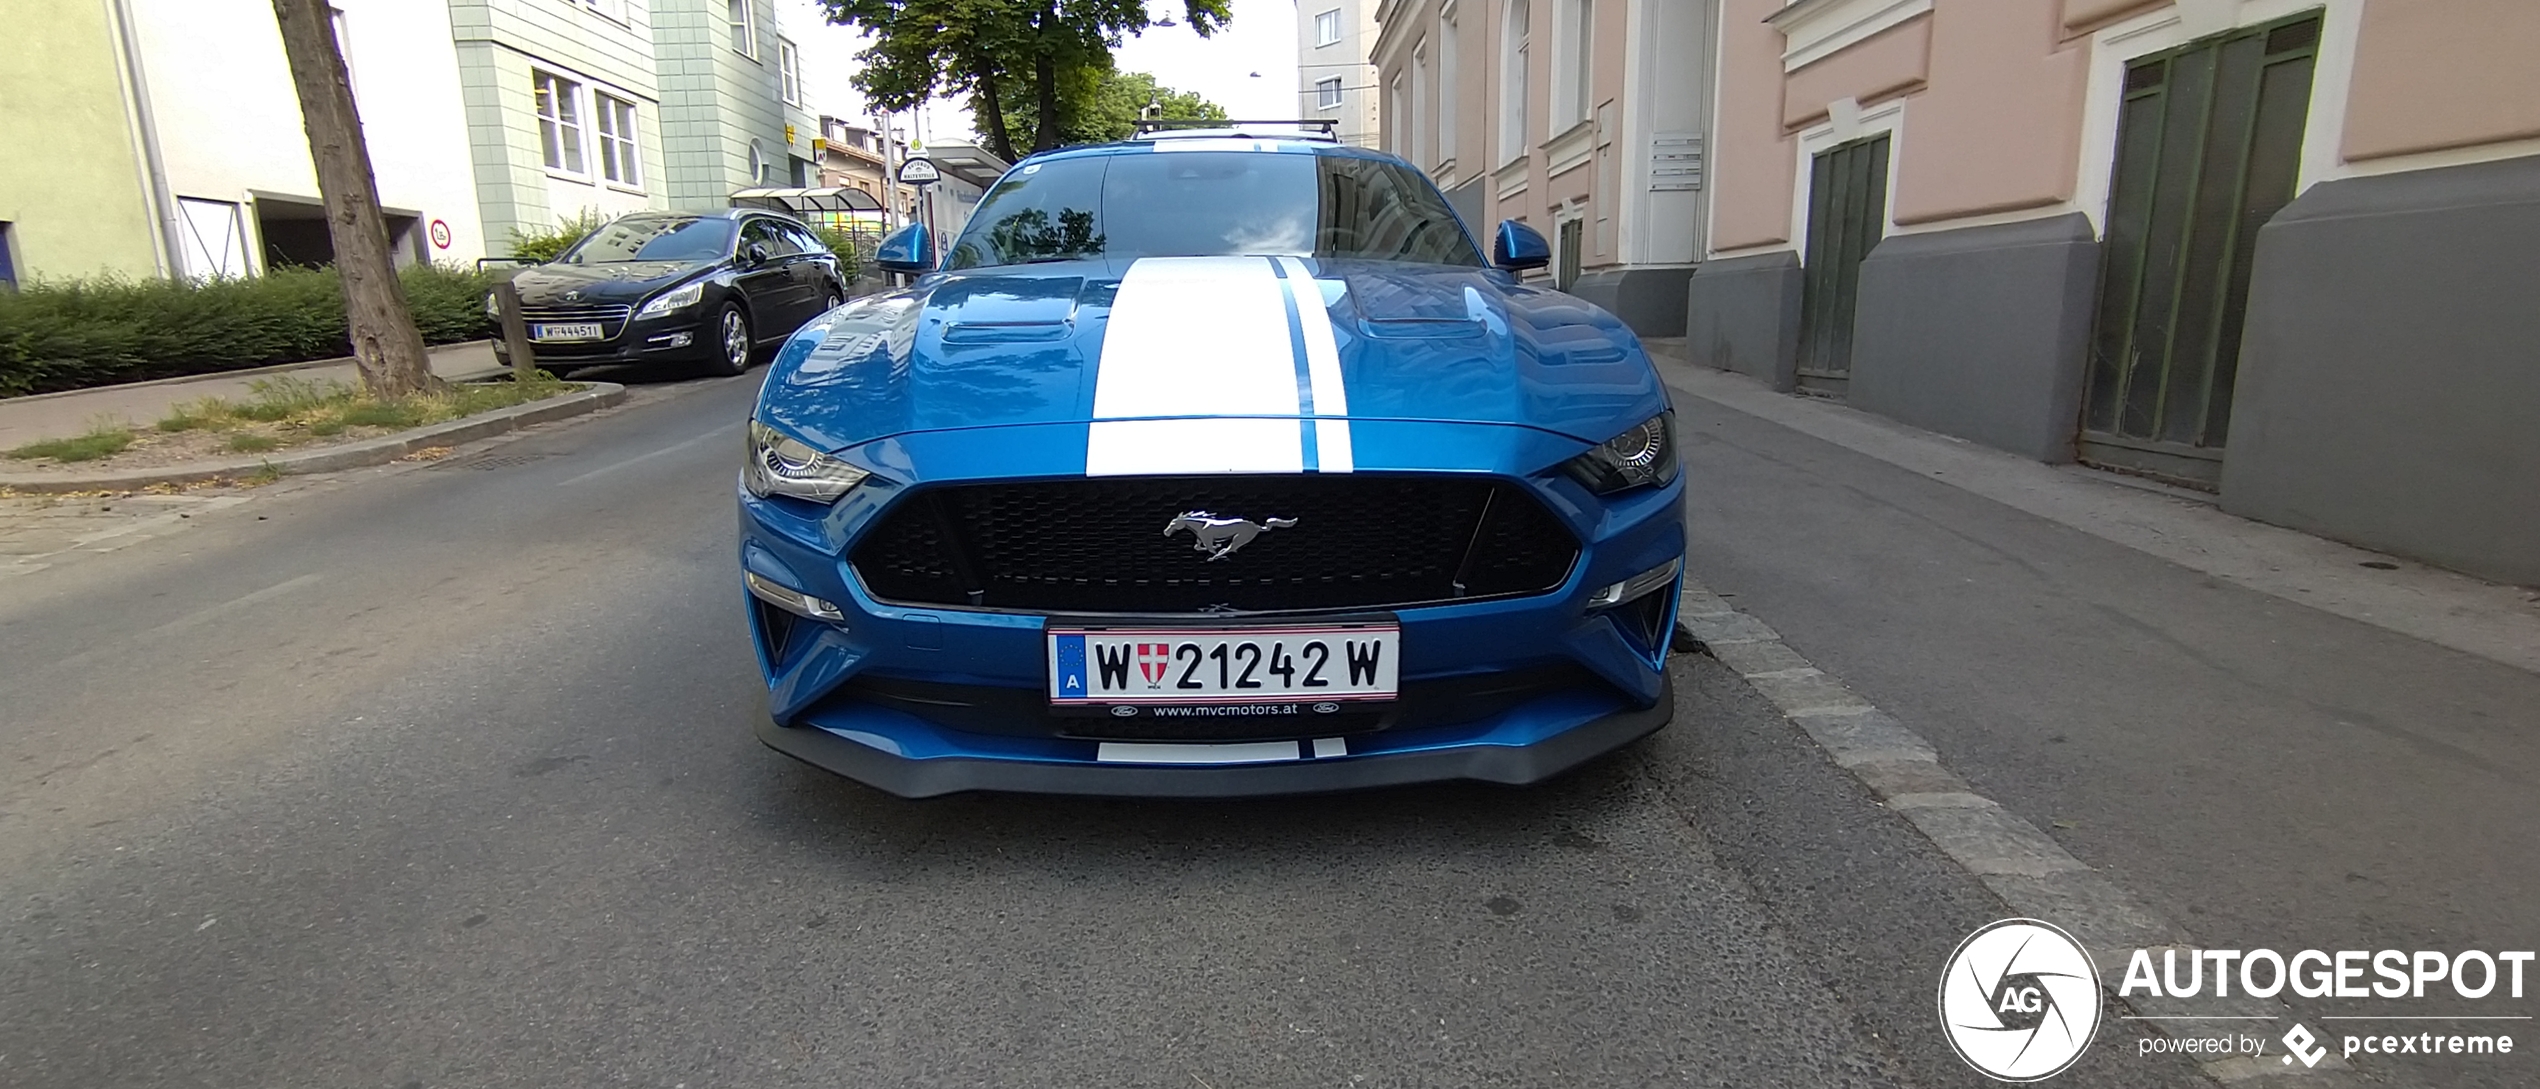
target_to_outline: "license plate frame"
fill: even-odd
[[[531,339],[535,341],[560,342],[593,341],[605,339],[603,323],[594,322],[579,322],[575,323],[539,323],[531,326]]]
[[[1313,624],[1164,627],[1051,626],[1043,636],[1047,669],[1045,693],[1054,712],[1120,713],[1137,708],[1292,705],[1326,714],[1345,706],[1367,710],[1399,699],[1400,626],[1398,622],[1373,620]],[[1068,691],[1071,677],[1083,692]]]

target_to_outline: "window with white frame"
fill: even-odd
[[[1406,142],[1403,135],[1403,78],[1397,75],[1384,83],[1380,103],[1378,148],[1397,155],[1403,154]]]
[[[631,0],[582,0],[585,6],[594,12],[612,20],[623,23],[628,21],[628,5]]]
[[[641,185],[640,162],[637,141],[637,113],[635,104],[603,92],[594,92],[593,103],[603,177],[610,182],[631,188]]]
[[[1341,39],[1341,19],[1339,10],[1335,9],[1317,14],[1314,21],[1316,47],[1337,45]]]
[[[1432,163],[1432,137],[1428,129],[1433,119],[1435,86],[1432,77],[1427,41],[1423,40],[1414,46],[1411,73],[1411,83],[1407,105],[1409,116],[1407,120],[1404,147],[1405,156],[1417,166],[1426,167]]]
[[[1499,157],[1504,164],[1525,154],[1529,130],[1526,117],[1530,16],[1528,0],[1510,0],[1506,8],[1506,24],[1502,36],[1501,117]]]
[[[1343,99],[1342,91],[1343,81],[1339,76],[1317,80],[1314,84],[1318,109],[1337,109],[1342,105]]]
[[[737,52],[755,59],[757,55],[754,14],[751,0],[728,0],[727,20],[731,35],[731,47]]]
[[[1458,81],[1458,25],[1451,13],[1441,22],[1438,53],[1437,82],[1436,157],[1442,163],[1455,157],[1456,108],[1459,90]]]
[[[785,102],[798,106],[803,105],[803,91],[798,50],[793,42],[780,37],[778,41],[778,52],[782,95]]]
[[[1563,0],[1565,20],[1561,32],[1563,46],[1554,116],[1554,123],[1563,129],[1587,119],[1593,103],[1592,75],[1594,44],[1594,0]]]
[[[579,174],[585,172],[579,102],[582,88],[578,83],[543,71],[533,71],[535,110],[538,117],[545,166],[551,170]]]

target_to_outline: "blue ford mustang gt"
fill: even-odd
[[[920,227],[885,241],[884,264],[922,273],[905,290],[858,299],[810,322],[780,352],[753,412],[739,498],[742,580],[771,710],[760,739],[786,754],[904,797],[973,790],[1183,796],[1303,793],[1445,779],[1532,783],[1635,740],[1669,721],[1668,653],[1684,549],[1678,455],[1665,391],[1634,336],[1610,315],[1569,295],[1521,285],[1515,271],[1547,263],[1542,236],[1512,221],[1494,232],[1489,263],[1429,180],[1399,159],[1313,138],[1179,133],[1044,154],[1015,165],[987,195],[939,261]]]

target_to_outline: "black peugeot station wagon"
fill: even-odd
[[[842,304],[847,292],[838,259],[807,227],[790,217],[753,209],[727,209],[696,213],[641,212],[613,219],[549,262],[520,270],[514,278],[537,364],[552,373],[601,364],[699,363],[712,374],[736,375],[746,371],[759,347],[780,343],[807,320]],[[498,340],[497,355],[508,365],[508,353]]]

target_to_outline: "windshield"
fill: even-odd
[[[1186,151],[1158,149],[1027,164],[1010,173],[987,194],[947,258],[948,269],[1092,258],[1129,259],[1151,256],[1280,255],[1373,259],[1478,266],[1482,261],[1444,200],[1423,176],[1394,162],[1354,156],[1252,151]]]
[[[558,263],[583,265],[639,261],[701,262],[719,260],[731,252],[734,224],[729,219],[688,216],[634,215],[612,221],[583,239],[557,258]]]

